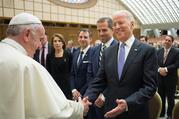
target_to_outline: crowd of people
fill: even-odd
[[[149,110],[148,102],[154,95],[157,90],[161,97],[163,109],[160,116],[164,117],[166,114],[168,119],[172,119],[172,111],[175,103],[174,98],[178,78],[177,74],[177,70],[179,66],[179,50],[173,46],[174,38],[170,35],[165,35],[163,38],[164,43],[157,49],[149,44],[146,36],[142,36],[138,40],[133,34],[135,22],[133,15],[128,10],[120,10],[113,14],[112,18],[108,17],[102,17],[96,22],[99,39],[93,47],[90,46],[92,39],[92,34],[90,30],[84,28],[79,30],[77,40],[79,47],[77,48],[73,46],[73,42],[71,39],[66,45],[66,40],[61,33],[54,33],[50,41],[41,21],[37,17],[27,13],[20,13],[12,18],[8,26],[6,38],[0,42],[0,65],[0,73],[2,80],[0,80],[0,118],[5,119],[49,119],[53,118],[58,119],[103,119],[107,118],[112,119],[141,119],[149,119]],[[167,115],[165,108],[166,96],[168,103]]]

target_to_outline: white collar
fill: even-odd
[[[167,49],[164,47],[164,51],[165,51],[169,52],[171,48],[171,47]]]
[[[83,54],[87,54],[86,53],[90,47],[90,45],[89,45],[84,49],[82,50],[81,48],[80,51],[83,51]]]
[[[9,38],[6,38],[0,42],[10,45],[8,46],[11,46],[25,55],[29,55],[28,54],[25,49],[24,49],[22,45],[21,45],[17,42],[14,40]]]
[[[114,40],[113,36],[110,40],[105,43],[102,43],[102,45],[106,45],[104,46],[109,47],[113,41]]]
[[[126,42],[125,40],[125,45],[128,47],[132,47],[132,45],[135,39],[134,35],[132,35]],[[121,42],[120,41],[120,43],[121,43]]]

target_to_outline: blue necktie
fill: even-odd
[[[125,61],[125,45],[123,42],[120,46],[120,47],[119,51],[120,49],[119,53],[118,57],[119,55],[118,60],[118,71],[119,81],[121,78],[122,72]]]
[[[83,59],[83,51],[81,51],[79,57],[79,59],[77,63],[77,66],[78,68],[81,63]]]

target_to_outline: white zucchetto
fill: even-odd
[[[42,23],[39,19],[39,18],[31,14],[23,12],[23,13],[18,14],[12,18],[9,24],[9,26],[12,25],[20,25],[35,24],[42,24]]]

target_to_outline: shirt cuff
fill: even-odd
[[[101,100],[105,102],[105,98],[103,94],[101,93],[100,92],[99,98],[101,98]]]
[[[76,89],[73,89],[72,92],[73,93],[77,91]]]
[[[158,71],[159,73],[161,68],[159,66]]]
[[[125,109],[126,113],[128,110],[128,106],[126,102],[126,111]]]
[[[163,68],[166,70],[167,73],[168,71],[167,67]]]

